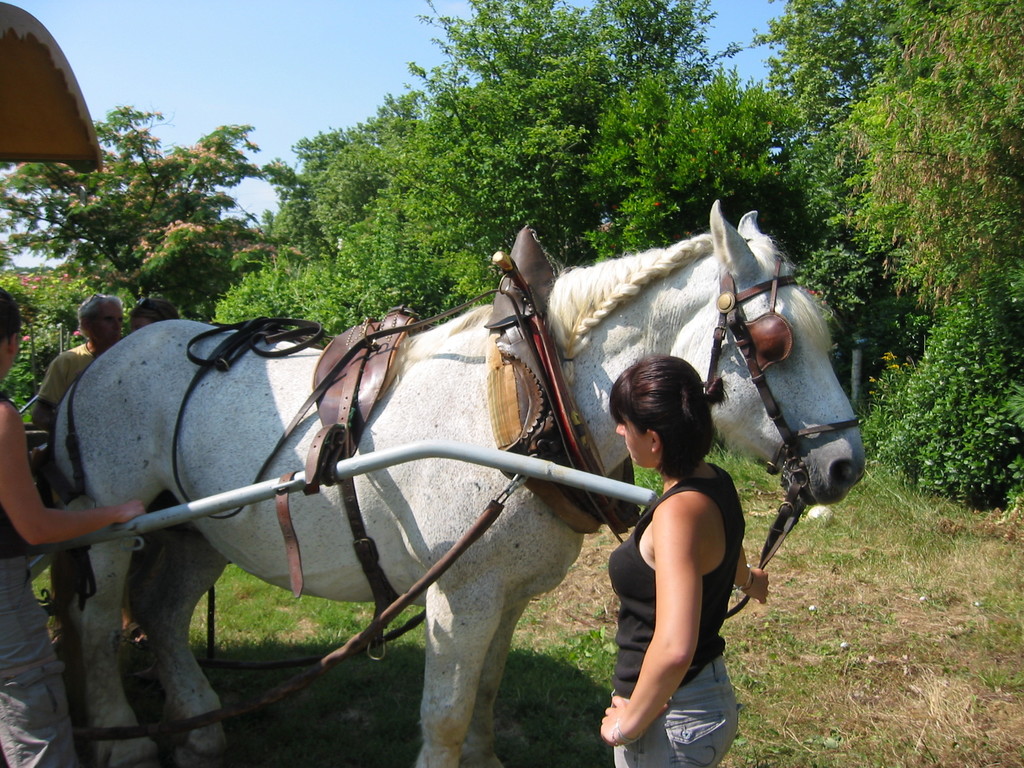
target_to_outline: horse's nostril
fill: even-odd
[[[830,469],[830,478],[833,483],[848,487],[854,484],[860,477],[862,473],[860,466],[853,461],[848,459],[844,459],[833,462]]]

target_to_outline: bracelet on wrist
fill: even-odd
[[[742,586],[738,587],[739,591],[745,592],[750,589],[753,584],[754,579],[754,575],[751,567],[748,563],[748,575],[746,583]]]
[[[623,733],[620,726],[620,721],[617,720],[612,731],[612,737],[616,744],[616,746],[624,746],[633,743],[639,739],[639,735],[632,738],[626,737]]]

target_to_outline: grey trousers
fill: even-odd
[[[65,666],[54,656],[46,626],[47,617],[32,591],[26,558],[0,559],[0,745],[9,768],[75,768],[79,764],[75,753],[66,695],[61,674]]]
[[[614,764],[616,768],[676,768],[700,766],[708,768],[719,765],[732,743],[738,726],[738,709],[734,691],[721,656],[706,665],[695,678],[677,691],[669,701],[668,709],[655,721],[635,743],[614,748]]]

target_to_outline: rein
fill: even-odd
[[[769,473],[781,473],[786,495],[771,526],[759,560],[759,567],[763,569],[774,556],[791,530],[795,527],[806,505],[803,492],[809,483],[809,474],[800,451],[800,438],[856,427],[859,423],[858,418],[793,430],[787,423],[765,377],[765,370],[772,365],[784,361],[793,349],[793,330],[787,319],[775,310],[779,286],[797,285],[793,275],[780,275],[782,260],[778,257],[772,278],[738,292],[732,274],[723,273],[720,283],[721,291],[717,301],[720,318],[714,333],[706,389],[710,387],[715,379],[726,334],[731,333],[746,362],[752,383],[756,386],[767,414],[778,430],[782,443],[768,466]],[[747,300],[770,291],[769,311],[749,322],[746,318],[741,305]],[[726,614],[732,616],[744,607],[750,598],[746,596]]]
[[[185,349],[188,360],[198,367],[184,395],[176,418],[171,447],[172,469],[174,481],[181,499],[187,501],[189,497],[182,487],[178,462],[178,445],[186,407],[194,390],[210,370],[229,371],[233,363],[248,350],[262,357],[277,358],[292,354],[315,344],[324,336],[321,324],[311,321],[262,317],[230,325],[220,326],[201,333],[191,339]],[[192,350],[202,340],[229,333],[207,357],[201,357]],[[279,350],[268,349],[267,346],[283,341],[295,341],[292,346]]]

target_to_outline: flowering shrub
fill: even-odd
[[[12,368],[2,385],[3,390],[20,406],[28,402],[38,389],[50,361],[63,350],[81,343],[77,328],[77,308],[81,301],[94,292],[86,280],[55,271],[24,271],[0,270],[0,286],[14,296],[19,305],[23,319],[21,351]]]

